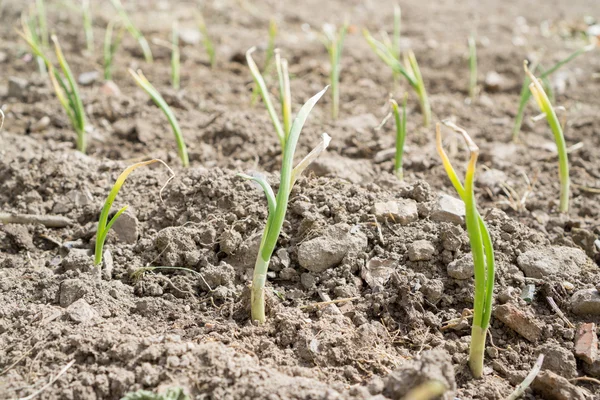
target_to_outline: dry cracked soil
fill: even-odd
[[[410,93],[404,182],[392,175],[394,132],[392,121],[384,123],[390,91],[399,99],[409,88],[403,80],[395,83],[388,68],[371,52],[360,30],[391,31],[393,2],[368,0],[282,1],[209,0],[200,4],[217,52],[217,65],[211,69],[195,24],[196,1],[124,1],[132,19],[150,40],[156,62],[146,65],[134,39],[126,33],[114,63],[114,92],[102,82],[102,42],[105,26],[116,15],[109,2],[93,2],[95,53],[87,53],[78,1],[47,1],[48,26],[59,38],[80,87],[90,128],[88,154],[77,153],[68,119],[15,29],[28,6],[19,0],[0,1],[0,102],[6,118],[0,136],[0,291],[0,399],[117,399],[141,389],[158,393],[179,387],[192,399],[400,399],[413,387],[435,378],[447,386],[446,399],[505,399],[525,377],[541,352],[546,357],[541,371],[524,399],[600,399],[600,360],[597,341],[600,318],[600,279],[598,245],[600,176],[599,49],[585,53],[550,77],[557,104],[566,108],[565,134],[570,153],[572,188],[570,213],[558,214],[557,151],[545,121],[532,122],[537,110],[529,104],[518,144],[510,138],[523,78],[522,60],[541,58],[547,67],[586,44],[585,35],[598,35],[598,0],[402,1],[402,48],[415,50],[430,97],[434,121],[450,118],[469,132],[481,149],[476,186],[477,204],[488,225],[496,254],[497,275],[483,379],[474,380],[467,365],[470,336],[468,313],[473,304],[473,268],[463,209],[435,151],[434,128],[423,129],[417,99]],[[309,117],[296,152],[303,157],[327,131],[333,142],[292,190],[288,211],[268,275],[267,322],[259,326],[249,320],[248,285],[268,211],[263,194],[235,174],[260,170],[276,189],[281,161],[280,146],[263,105],[250,103],[252,82],[243,54],[255,45],[257,61],[263,62],[270,17],[278,22],[277,46],[289,61],[294,110],[328,83],[328,55],[318,36],[324,23],[351,23],[341,62],[341,110],[339,120],[330,119],[331,98],[325,95]],[[126,182],[114,205],[130,205],[108,236],[103,268],[94,268],[92,256],[100,210],[114,180],[128,164],[155,156],[170,164],[176,176],[165,186],[170,173],[160,165],[136,170]],[[190,153],[190,168],[181,168],[168,122],[127,74],[127,68],[141,69],[162,93],[179,119]],[[169,39],[173,20],[179,20],[182,42],[181,90],[170,89],[170,51],[159,43]],[[478,95],[467,102],[469,75],[466,38],[475,31],[478,47]],[[454,162],[463,173],[467,150],[447,132]],[[195,272],[147,267],[185,267]],[[25,224],[16,215],[38,216]]]

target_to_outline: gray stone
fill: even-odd
[[[83,299],[79,299],[70,305],[66,310],[67,314],[72,321],[79,323],[83,323],[88,322],[98,317],[99,315],[94,308],[90,305]]]
[[[485,87],[488,92],[496,92],[501,90],[505,84],[505,79],[501,75],[494,71],[491,71],[486,74],[485,81]]]
[[[465,240],[465,243],[468,239],[468,238],[465,232],[462,228],[453,224],[452,225],[448,224],[441,229],[441,237],[442,245],[445,250],[454,251],[459,250]]]
[[[431,279],[426,282],[422,287],[421,285],[420,291],[424,294],[428,301],[434,304],[438,302],[441,298],[444,292],[444,284],[442,280],[436,279]]]
[[[87,294],[87,289],[83,281],[79,279],[68,279],[61,282],[59,290],[59,303],[61,307],[67,307]]]
[[[571,309],[574,314],[580,315],[584,315],[588,314],[593,315],[600,315],[600,292],[596,289],[585,289],[575,292],[572,297],[570,301]]]
[[[432,259],[435,252],[435,247],[430,241],[426,240],[418,240],[408,245],[408,254],[410,261],[428,261]]]
[[[185,227],[167,227],[158,232],[155,242],[158,251],[162,254],[161,261],[165,266],[177,266],[194,267],[200,259],[200,253],[193,238],[194,231]]]
[[[469,253],[461,258],[453,261],[447,266],[447,272],[449,276],[455,279],[461,280],[468,279],[474,276],[474,266],[472,254]]]
[[[368,240],[365,234],[358,229],[354,229],[346,224],[337,224],[326,228],[321,236],[305,241],[298,246],[298,260],[300,265],[304,268],[312,272],[322,272],[340,263],[348,253],[352,252],[357,253],[364,252],[368,244]]]
[[[9,77],[8,84],[8,97],[12,97],[23,100],[27,95],[27,89],[29,85],[28,81],[22,78],[14,77]]]
[[[569,382],[569,380],[549,370],[544,370],[539,373],[533,382],[531,386],[535,392],[539,393],[543,396],[542,398],[553,400],[586,400],[587,397],[580,388]]]
[[[120,215],[112,227],[112,230],[116,235],[119,242],[130,244],[134,244],[137,242],[139,235],[138,221],[132,209],[128,209]]]
[[[385,378],[385,386],[383,392],[386,398],[401,399],[411,389],[421,384],[434,380],[443,383],[450,392],[456,391],[455,372],[450,355],[444,350],[438,348],[426,351],[417,359],[409,360],[405,362]]]
[[[48,116],[43,116],[42,118],[34,123],[30,126],[29,131],[33,133],[44,131],[50,124],[51,120]]]
[[[371,212],[376,216],[378,220],[383,221],[388,220],[405,225],[418,220],[418,214],[417,203],[411,199],[399,199],[385,202],[378,202],[374,204]]]
[[[367,262],[365,266],[361,270],[361,276],[371,288],[383,287],[388,282],[397,263],[394,259],[382,259],[378,257],[374,257]]]
[[[464,224],[465,218],[465,206],[463,201],[454,197],[445,194],[441,194],[436,201],[430,213],[431,220],[438,222],[450,222],[459,225]]]
[[[224,232],[219,239],[220,250],[224,252],[225,254],[230,255],[234,254],[243,241],[241,234],[237,231],[233,229]]]
[[[338,155],[332,152],[328,152],[317,159],[307,167],[307,172],[311,171],[317,176],[331,176],[336,178],[343,179],[356,184],[373,182],[374,174],[367,160],[352,159]]]
[[[545,370],[550,370],[555,373],[568,379],[573,378],[577,376],[577,367],[576,360],[571,350],[565,348],[559,344],[554,342],[550,342],[540,345],[536,350],[536,354],[543,353],[545,356],[542,368]]]
[[[78,83],[83,86],[88,86],[92,84],[98,80],[99,76],[99,75],[98,71],[92,71],[88,72],[85,72],[80,74],[78,78]]]
[[[94,269],[92,256],[92,252],[86,249],[71,248],[69,252],[65,258],[61,262],[61,266],[64,271],[74,270],[78,270],[84,272],[92,272]]]
[[[491,192],[495,194],[499,193],[501,189],[501,185],[506,182],[508,178],[505,172],[497,169],[489,169],[477,176],[477,182],[480,186],[488,188]]]
[[[304,288],[308,290],[310,290],[315,289],[316,285],[316,278],[310,273],[302,273],[300,277],[300,281]]]
[[[546,248],[535,248],[522,253],[517,259],[517,264],[527,277],[539,279],[543,279],[553,275],[566,277],[579,275],[581,267],[588,263],[588,259],[585,253],[582,249],[560,246]]]
[[[0,63],[5,63],[8,58],[8,56],[6,52],[2,51],[0,51]]]
[[[179,37],[182,43],[189,45],[194,45],[200,43],[202,36],[201,32],[197,29],[191,28],[183,28],[178,30]]]

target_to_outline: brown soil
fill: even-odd
[[[182,46],[182,90],[169,89],[170,51],[153,44],[155,64],[146,66],[134,40],[126,35],[115,61],[114,80],[122,92],[119,97],[103,94],[101,78],[80,90],[92,130],[86,156],[73,150],[74,134],[62,109],[14,29],[24,5],[15,0],[0,3],[3,78],[0,95],[6,119],[0,138],[0,212],[61,215],[73,221],[67,228],[49,228],[39,224],[0,224],[0,398],[23,398],[37,391],[72,360],[72,366],[37,397],[45,399],[117,399],[137,389],[159,391],[178,386],[197,399],[396,399],[426,379],[441,379],[450,389],[445,398],[503,399],[516,388],[541,353],[547,354],[544,368],[567,379],[583,376],[600,378],[600,361],[590,365],[574,356],[575,329],[555,314],[545,297],[551,296],[571,323],[600,322],[599,299],[591,315],[577,307],[575,291],[600,289],[596,237],[600,234],[598,198],[600,183],[600,120],[597,116],[600,62],[597,51],[582,56],[554,76],[558,103],[568,110],[566,135],[571,157],[572,207],[568,215],[557,214],[559,188],[556,155],[547,123],[528,120],[537,110],[529,106],[519,145],[510,140],[523,75],[522,59],[541,51],[548,66],[581,47],[586,18],[598,16],[597,0],[402,1],[403,47],[415,50],[429,92],[435,121],[451,117],[468,131],[481,148],[477,189],[479,207],[490,228],[497,259],[496,304],[508,307],[495,311],[490,330],[484,379],[474,381],[468,367],[469,324],[442,330],[442,324],[472,307],[473,279],[452,278],[447,272],[468,262],[469,246],[464,226],[438,211],[439,193],[456,196],[435,151],[433,129],[423,129],[416,98],[410,97],[404,183],[391,175],[394,138],[392,121],[376,129],[387,113],[387,99],[391,90],[399,99],[408,88],[403,81],[395,86],[389,70],[371,53],[359,30],[391,30],[392,2],[368,1],[243,2],[234,0],[205,2],[204,13],[217,48],[218,66],[212,70],[201,44]],[[269,17],[278,18],[277,45],[290,63],[294,110],[328,83],[328,56],[316,35],[324,23],[342,23],[346,14],[352,25],[342,58],[340,119],[332,122],[327,94],[311,113],[297,151],[303,155],[319,141],[319,132],[327,131],[333,139],[328,150],[294,188],[269,277],[268,322],[258,327],[249,320],[247,287],[267,213],[265,197],[235,173],[260,169],[276,187],[281,160],[279,144],[263,106],[250,106],[251,78],[242,54],[252,46],[265,47]],[[74,74],[101,70],[101,38],[113,11],[110,4],[94,4],[96,55],[86,55],[80,14],[64,2],[48,1],[49,26],[60,38]],[[163,158],[177,175],[158,196],[168,174],[163,167],[139,169],[126,182],[114,206],[130,205],[129,214],[106,241],[113,260],[100,273],[93,268],[91,255],[99,213],[110,187],[124,166],[149,157]],[[132,17],[148,38],[168,39],[173,18],[184,28],[194,29],[195,1],[126,1]],[[181,169],[169,124],[128,75],[127,67],[140,68],[168,100],[179,119],[190,154],[191,168]],[[468,72],[466,37],[477,31],[480,93],[472,104],[466,103]],[[390,201],[417,206],[415,217],[405,221],[384,218],[375,224],[373,205]],[[304,268],[300,259],[332,244],[339,257],[319,272]],[[515,308],[527,316],[537,331],[528,336],[501,322],[501,313]],[[599,398],[599,385],[580,381],[567,384],[571,398]],[[526,176],[535,184],[524,205],[514,210],[500,186],[506,183],[521,196],[527,189]],[[203,277],[160,269],[134,278],[131,273],[144,266],[180,266],[198,271]],[[552,398],[548,379],[537,381],[524,398]],[[17,96],[9,96],[8,77],[28,81]],[[520,299],[521,290],[532,283],[537,289],[531,304]],[[305,307],[326,298],[352,300],[321,308]],[[484,84],[487,73],[495,71],[503,78],[497,88]],[[31,128],[46,115],[51,123],[36,133]],[[459,166],[467,158],[461,144],[454,158]]]

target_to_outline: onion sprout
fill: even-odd
[[[321,39],[328,52],[330,60],[330,85],[332,89],[332,118],[337,119],[339,115],[339,82],[341,69],[340,62],[346,34],[347,33],[349,24],[345,22],[337,33],[334,25],[326,24],[323,28],[324,34]]]
[[[146,62],[151,64],[153,61],[153,56],[149,45],[146,39],[142,33],[134,26],[127,13],[120,0],[110,0],[113,6],[117,11],[120,17],[122,22],[132,37],[137,41],[141,48]]]

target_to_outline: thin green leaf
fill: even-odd
[[[237,175],[244,179],[253,181],[257,183],[261,187],[264,192],[267,199],[269,215],[273,215],[276,211],[277,203],[275,195],[272,188],[267,181],[265,176],[261,174],[256,174],[250,175],[242,173],[238,173]]]

